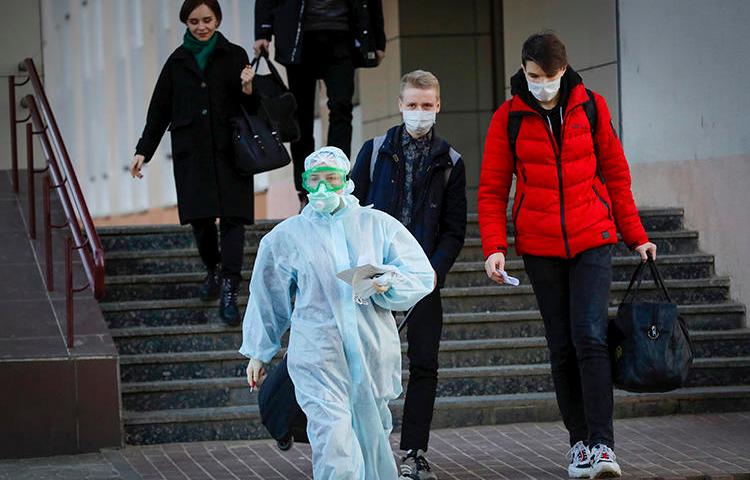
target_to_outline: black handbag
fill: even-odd
[[[283,144],[277,131],[272,131],[266,122],[257,116],[249,115],[243,106],[241,106],[241,115],[230,119],[233,130],[233,143],[236,168],[240,174],[248,176],[276,169],[288,165],[291,161],[289,154]]]
[[[268,375],[261,385],[258,394],[258,404],[262,423],[270,434],[277,442],[277,446],[283,451],[289,450],[294,442],[309,443],[306,431],[307,423],[307,418],[296,400],[294,385],[289,375],[287,364],[287,356],[285,355],[282,360]],[[403,330],[414,308],[407,312],[397,328],[399,333]]]
[[[269,374],[260,387],[258,395],[258,404],[262,423],[270,434],[277,442],[278,447],[284,451],[288,450],[294,442],[309,443],[306,432],[307,418],[296,400],[294,386],[288,372],[286,355],[282,360]]]
[[[693,352],[689,334],[684,320],[678,313],[676,304],[672,302],[654,261],[650,257],[647,262],[639,264],[634,272],[627,290],[619,306],[616,317],[609,325],[609,345],[611,356],[613,382],[617,388],[633,392],[666,392],[682,387],[685,383],[693,358]],[[646,264],[649,268],[660,293],[665,299],[651,302],[639,301],[639,291]]]
[[[264,59],[270,71],[269,75],[255,75],[253,79],[253,90],[260,98],[259,116],[275,131],[279,132],[280,137],[283,142],[294,142],[300,138],[300,130],[297,118],[297,104],[296,99],[286,86],[273,63],[267,58],[268,53],[264,51],[262,55],[253,59],[250,66],[254,68],[259,64],[261,58]]]

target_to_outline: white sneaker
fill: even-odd
[[[614,478],[622,477],[621,469],[616,460],[616,456],[612,449],[603,444],[598,444],[591,449],[591,479]]]
[[[569,477],[579,479],[581,478],[586,479],[591,478],[591,459],[588,447],[581,441],[579,441],[567,452],[566,457],[569,463],[568,470]]]
[[[400,475],[399,480],[437,480],[437,475],[431,471],[431,468],[424,456],[424,452],[421,450],[409,450],[406,456],[402,458],[400,469]]]

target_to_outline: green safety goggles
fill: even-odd
[[[345,170],[335,167],[322,166],[320,167],[314,167],[302,173],[302,183],[304,188],[310,193],[317,191],[320,185],[324,184],[327,190],[332,191],[338,191],[345,187],[346,183],[346,177],[347,173]]]

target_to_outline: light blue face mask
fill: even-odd
[[[316,191],[308,194],[307,196],[312,207],[312,208],[321,213],[330,214],[339,207],[341,200],[341,196],[334,191],[329,189],[325,183],[321,182]]]

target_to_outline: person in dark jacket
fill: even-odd
[[[329,121],[327,145],[339,147],[348,157],[351,151],[354,72],[357,67],[373,67],[378,65],[385,56],[385,35],[381,0],[257,0],[255,6],[255,55],[268,50],[270,40],[274,39],[276,60],[286,67],[290,90],[295,95],[301,137],[291,144],[295,186],[302,206],[307,202],[307,193],[302,186],[301,179],[304,159],[315,149],[313,130],[317,84],[319,78],[325,82],[329,113]]]
[[[230,43],[217,29],[223,17],[218,0],[185,0],[180,11],[180,20],[187,25],[183,44],[174,51],[164,65],[152,96],[143,133],[136,147],[136,154],[130,169],[133,177],[142,178],[141,169],[153,156],[165,131],[169,125],[180,224],[191,224],[200,255],[208,271],[200,291],[200,297],[206,301],[221,297],[219,312],[222,319],[230,325],[237,325],[241,319],[236,302],[243,259],[244,225],[253,223],[253,179],[241,176],[235,168],[230,119],[240,114],[242,104],[252,113],[258,109],[258,99],[252,93],[253,70],[249,66],[249,57],[243,47]],[[216,218],[220,219],[220,251],[217,239]]]
[[[391,129],[383,136],[368,140],[361,149],[351,176],[355,184],[354,194],[363,205],[370,204],[401,221],[418,241],[429,259],[437,275],[436,289],[412,308],[409,318],[407,334],[410,375],[405,398],[400,448],[406,452],[400,467],[402,480],[423,480],[436,478],[424,456],[427,449],[437,387],[438,354],[442,328],[442,308],[440,290],[444,285],[446,276],[463,247],[467,218],[465,166],[460,154],[446,141],[438,136],[433,127],[440,105],[439,80],[430,72],[418,70],[402,76],[399,101],[404,123]]]
[[[581,78],[568,64],[565,46],[554,33],[546,32],[530,36],[522,47],[522,69],[511,78],[511,97],[494,114],[486,139],[478,195],[479,222],[487,276],[501,284],[507,249],[506,214],[512,178],[516,174],[516,186],[512,217],[515,227],[515,250],[522,258],[543,318],[558,406],[569,434],[568,473],[571,478],[599,478],[620,477],[621,471],[614,454],[613,409],[613,387],[607,338],[609,294],[612,277],[611,254],[619,231],[624,242],[646,261],[648,255],[655,257],[657,246],[650,242],[643,227],[632,195],[629,168],[620,143],[612,126],[609,111],[603,97],[586,89]],[[513,118],[520,122],[520,128],[508,127]]]

